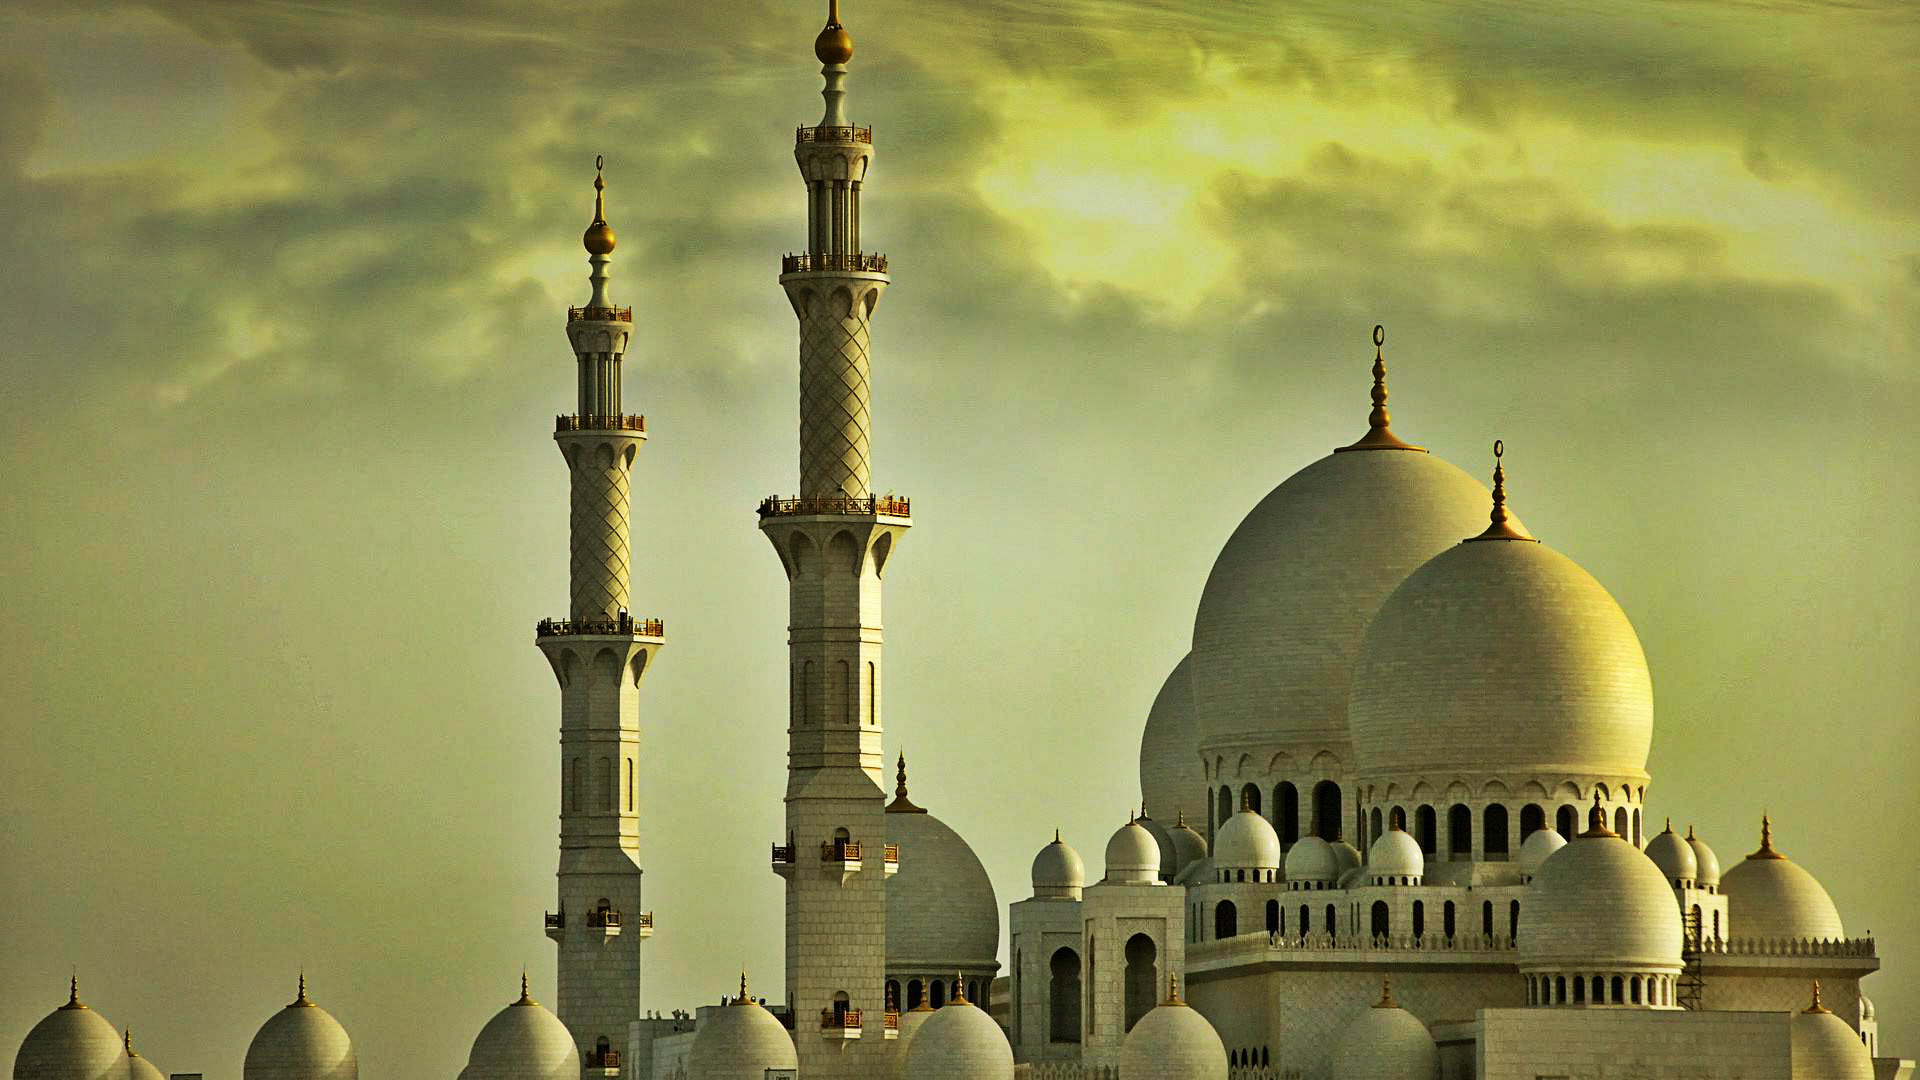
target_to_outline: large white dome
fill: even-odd
[[[689,1080],[764,1080],[767,1070],[797,1069],[797,1056],[791,1036],[779,1020],[747,995],[743,978],[741,996],[724,1007],[709,1011],[699,1022],[688,1060]]]
[[[899,871],[886,884],[886,956],[888,971],[948,971],[996,966],[1000,934],[999,908],[990,879],[971,847],[955,832],[936,817],[906,801],[903,759],[897,796],[886,814],[886,841],[900,845]]]
[[[119,1074],[124,1048],[120,1033],[98,1013],[79,1001],[76,979],[70,989],[69,1001],[39,1021],[29,1032],[17,1052],[13,1074],[15,1080],[106,1080]]]
[[[1771,847],[1770,822],[1764,819],[1761,848],[1723,873],[1719,889],[1728,899],[1728,936],[1742,938],[1840,939],[1846,935],[1839,915],[1829,894],[1813,875]]]
[[[920,1023],[906,1047],[903,1074],[905,1080],[1013,1080],[1014,1060],[1008,1040],[998,1024],[983,1010],[962,999],[955,999]]]
[[[1615,971],[1679,971],[1684,935],[1677,901],[1661,872],[1644,853],[1597,822],[1599,811],[1594,811],[1595,823],[1584,833],[1543,860],[1522,901],[1517,947],[1519,968],[1524,972]]]
[[[270,1017],[257,1032],[246,1053],[243,1069],[244,1080],[357,1080],[357,1058],[347,1031],[326,1011],[307,999],[303,977],[296,1001]]]
[[[1794,1015],[1790,1029],[1791,1051],[1791,1075],[1794,1080],[1873,1080],[1875,1069],[1870,1052],[1850,1025],[1821,1004],[1818,985],[1815,981],[1811,1008]]]
[[[1128,1080],[1227,1080],[1227,1056],[1224,1045],[1212,1025],[1197,1011],[1170,995],[1169,999],[1144,1015],[1125,1036],[1120,1055],[1120,1076]]]
[[[1498,539],[1458,543],[1413,572],[1389,597],[1367,631],[1364,648],[1354,669],[1350,709],[1355,767],[1362,776],[1433,774],[1461,770],[1516,775],[1644,777],[1653,721],[1651,682],[1644,654],[1631,624],[1611,595],[1573,560],[1536,541]]]
[[[1364,1010],[1352,1020],[1343,1034],[1334,1057],[1333,1080],[1435,1080],[1438,1066],[1437,1046],[1429,1030],[1422,1021],[1397,1005],[1384,984],[1380,1002]]]
[[[474,1041],[466,1067],[461,1074],[463,1080],[579,1080],[581,1064],[575,1039],[560,1019],[530,996],[523,976],[521,998],[502,1009],[484,1025]]]
[[[1175,666],[1152,703],[1142,737],[1139,758],[1139,769],[1143,811],[1165,822],[1175,822],[1183,813],[1201,822],[1208,819],[1207,782],[1201,766],[1198,732],[1195,723],[1190,673],[1192,658],[1190,653]]]
[[[1457,467],[1430,454],[1409,450],[1372,450],[1331,454],[1299,471],[1268,494],[1237,527],[1215,562],[1201,598],[1194,626],[1191,679],[1201,749],[1222,754],[1238,747],[1298,742],[1337,748],[1347,744],[1347,696],[1351,667],[1373,612],[1407,574],[1478,527],[1485,519],[1488,490]]]

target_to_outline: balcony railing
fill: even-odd
[[[821,861],[826,862],[859,862],[862,858],[861,844],[856,841],[830,841],[821,843]]]
[[[893,863],[898,863],[900,856],[900,849],[898,843],[888,843],[883,845],[883,861]]]
[[[622,926],[622,914],[618,910],[604,909],[596,909],[587,911],[585,918],[586,925],[590,927],[616,929]]]
[[[771,848],[771,862],[775,864],[792,864],[795,860],[795,850],[793,844],[785,845],[773,844]]]
[[[559,912],[546,912],[544,921],[545,929],[550,931],[564,929],[566,924],[565,911]]]
[[[631,307],[569,307],[569,321],[597,321],[632,322]]]
[[[782,273],[790,273],[808,271],[854,271],[884,273],[888,272],[888,259],[886,255],[875,253],[860,253],[809,252],[784,255],[782,261]]]
[[[860,1030],[863,1026],[861,1009],[848,1009],[838,1012],[830,1008],[822,1008],[821,1013],[821,1026],[823,1030]]]
[[[897,1011],[890,1010],[884,1013],[883,1020],[883,1029],[889,1031],[898,1031],[900,1023],[900,1013]]]
[[[632,635],[657,638],[664,636],[664,625],[661,619],[636,619],[627,613],[621,613],[612,619],[543,619],[536,625],[536,636],[540,638],[562,636],[593,635]]]
[[[762,517],[790,515],[881,515],[899,517],[911,517],[911,498],[890,495],[861,497],[840,495],[782,499],[770,496],[759,503],[758,514]]]
[[[796,129],[796,143],[821,142],[852,142],[872,144],[872,127],[842,126],[823,126],[802,126]]]
[[[654,926],[654,914],[650,911],[639,913],[636,919],[636,923],[637,927],[643,930],[651,930]]]
[[[555,422],[556,433],[579,431],[601,431],[605,430],[646,432],[645,417],[636,415],[558,415]]]
[[[584,1063],[585,1067],[609,1070],[616,1070],[620,1068],[621,1056],[620,1051],[611,1049],[601,1050],[597,1049],[586,1054]]]

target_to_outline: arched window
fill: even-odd
[[[1266,927],[1269,934],[1277,934],[1281,928],[1281,909],[1278,901],[1274,899],[1268,899],[1265,905]]]
[[[1415,812],[1414,836],[1424,854],[1430,857],[1437,853],[1437,815],[1432,805],[1422,805]]]
[[[1342,795],[1339,785],[1329,780],[1322,780],[1313,788],[1314,834],[1331,843],[1341,839]]]
[[[1448,849],[1450,857],[1456,860],[1470,858],[1471,846],[1472,816],[1469,808],[1463,804],[1455,804],[1449,808],[1448,829]]]
[[[1214,935],[1216,940],[1229,939],[1237,935],[1237,911],[1234,904],[1229,900],[1221,900],[1216,906],[1214,916]]]
[[[1303,937],[1310,932],[1310,909],[1308,905],[1302,904],[1299,909],[1299,924],[1300,932]]]
[[[1564,1004],[1567,1000],[1567,990],[1565,976],[1556,976],[1554,982],[1554,1003],[1559,1004]]]
[[[582,759],[578,757],[571,758],[566,795],[566,806],[569,811],[578,812],[580,808],[582,787],[584,780]]]
[[[615,807],[615,793],[613,763],[609,757],[601,756],[596,763],[596,801],[602,811],[613,811]]]
[[[1508,937],[1509,941],[1516,941],[1518,922],[1520,914],[1520,902],[1517,898],[1510,901],[1509,914],[1509,932]]]
[[[1374,807],[1371,812],[1369,841],[1378,841],[1383,831],[1382,822],[1382,813],[1380,807]]]
[[[625,788],[625,810],[631,814],[635,809],[634,774],[634,762],[632,757],[624,758]]]
[[[1713,940],[1717,941],[1721,938],[1720,925],[1721,916],[1719,911],[1715,910],[1712,915],[1713,935]]]
[[[1283,846],[1291,846],[1299,837],[1299,803],[1297,790],[1292,783],[1283,781],[1275,788],[1276,822]]]
[[[1233,812],[1231,789],[1223,785],[1218,791],[1217,802],[1217,819],[1216,824],[1224,824]]]
[[[877,670],[875,662],[869,661],[867,665],[866,724],[870,726],[876,725],[877,693]]]
[[[1482,933],[1484,937],[1492,938],[1494,932],[1493,919],[1493,906],[1491,900],[1483,902],[1483,926]]]
[[[886,983],[886,1011],[900,1011],[900,997],[901,987],[899,981],[890,979]],[[1018,978],[1018,963],[1016,958],[1014,975]]]
[[[1097,952],[1094,935],[1089,933],[1086,940],[1087,952],[1085,962],[1085,1006],[1083,1010],[1084,1024],[1083,1032],[1090,1036],[1098,998],[1098,986],[1096,976],[1096,968]]]
[[[1373,902],[1371,910],[1371,934],[1376,938],[1384,937],[1390,935],[1390,912],[1387,903],[1382,900]]]
[[[1135,934],[1127,942],[1124,950],[1125,964],[1124,983],[1125,1005],[1125,1030],[1129,1032],[1138,1020],[1154,1008],[1158,1000],[1158,977],[1156,968],[1157,948],[1152,939],[1144,934]]]
[[[1617,807],[1614,814],[1614,831],[1619,835],[1630,840],[1631,836],[1628,812],[1625,807]]]
[[[1697,942],[1701,935],[1703,928],[1702,913],[1700,905],[1696,904],[1690,908],[1690,916],[1684,929],[1686,936]]]
[[[1330,903],[1325,906],[1324,915],[1326,932],[1330,934],[1337,934],[1337,921],[1336,906]]]
[[[1570,841],[1576,837],[1578,816],[1577,811],[1572,805],[1562,805],[1556,812],[1556,829],[1561,835],[1563,839]]]
[[[845,1026],[845,1020],[851,1009],[849,995],[844,991],[838,991],[833,995],[832,1006],[832,1013],[835,1028],[841,1028]]]
[[[1642,1000],[1642,977],[1637,975],[1632,978],[1631,984],[1630,1001],[1633,1004],[1641,1004]]]
[[[1489,860],[1505,859],[1509,851],[1508,829],[1509,819],[1506,808],[1499,804],[1489,804],[1485,809],[1483,815],[1483,852]]]
[[[1604,982],[1601,976],[1596,975],[1592,977],[1592,988],[1591,1000],[1596,1004],[1604,1002]]]
[[[1456,911],[1454,901],[1449,900],[1444,902],[1443,913],[1443,933],[1445,937],[1451,939],[1456,935]]]
[[[1632,813],[1631,823],[1632,827],[1632,841],[1637,846],[1643,846],[1644,842],[1642,832],[1642,813],[1640,809],[1634,809]]]
[[[1586,982],[1583,978],[1576,976],[1573,980],[1573,1002],[1577,1004],[1581,1004],[1585,1003],[1586,997],[1585,992]]]
[[[1537,804],[1529,803],[1522,807],[1520,818],[1520,839],[1523,843],[1532,833],[1545,827],[1545,814],[1543,808]]]
[[[1412,934],[1417,939],[1424,935],[1424,906],[1423,901],[1415,900],[1412,905]]]
[[[946,982],[941,979],[934,979],[929,981],[929,991],[930,995],[929,1004],[936,1009],[943,1007],[946,1002]]]
[[[923,987],[920,980],[915,979],[909,981],[906,985],[906,997],[905,1008],[910,1009],[918,1007],[921,1003],[923,995]]]
[[[609,1059],[611,1052],[611,1043],[609,1038],[603,1035],[597,1038],[593,1058],[590,1067],[603,1067],[610,1064]]]
[[[1261,790],[1256,784],[1248,783],[1243,786],[1241,793],[1243,807],[1257,814],[1262,812],[1262,797]]]

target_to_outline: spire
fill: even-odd
[[[70,994],[68,1002],[59,1007],[64,1010],[73,1010],[85,1009],[89,1007],[79,1000],[77,988],[77,972],[70,977]]]
[[[1599,792],[1595,791],[1593,799],[1593,804],[1589,811],[1589,822],[1588,829],[1581,834],[1581,838],[1606,837],[1618,838],[1618,834],[1609,829],[1606,823],[1606,813],[1602,807]]]
[[[973,1004],[965,997],[965,981],[962,972],[956,970],[955,990],[948,1004],[961,1005],[968,1005]]]
[[[1772,847],[1770,817],[1763,812],[1761,840],[1760,848],[1748,856],[1748,860],[1783,860],[1787,857],[1777,851]]]
[[[288,1008],[309,1007],[314,1007],[314,1003],[308,999],[303,968],[298,976],[298,990],[296,1000],[289,1004]]]
[[[1184,827],[1184,809],[1177,809],[1176,827]]]
[[[1687,827],[1685,839],[1690,842],[1695,841],[1694,826],[1690,823]]]
[[[1384,326],[1376,324],[1373,330],[1373,341],[1376,347],[1376,355],[1373,366],[1372,408],[1369,417],[1369,430],[1356,442],[1348,446],[1336,448],[1336,452],[1364,450],[1400,450],[1424,452],[1424,448],[1409,444],[1398,438],[1390,429],[1390,417],[1386,404],[1388,397],[1386,382],[1386,369],[1381,349],[1384,342]]]
[[[604,156],[597,155],[595,160],[596,172],[594,187],[596,192],[594,218],[583,234],[583,245],[589,254],[591,294],[585,310],[592,313],[598,309],[612,309],[614,305],[607,292],[609,256],[616,247],[616,238],[613,230],[605,220],[604,195],[605,183],[603,175]],[[607,317],[603,314],[594,317]]]
[[[1470,538],[1468,542],[1492,540],[1511,540],[1539,542],[1511,519],[1506,509],[1505,476],[1501,460],[1504,451],[1503,440],[1497,440],[1492,444],[1496,463],[1493,480],[1492,503],[1489,527],[1476,537]]]
[[[1664,833],[1673,833],[1670,816],[1665,819]]]
[[[1059,844],[1063,842],[1061,836],[1060,830],[1056,827],[1053,843]]]
[[[131,1058],[140,1056],[138,1052],[134,1049],[131,1034],[131,1028],[129,1027],[123,1031],[123,1048],[126,1055]]]
[[[1374,1008],[1398,1008],[1397,1002],[1392,995],[1389,976],[1383,976],[1381,986],[1381,996],[1379,1001],[1375,1003]]]
[[[1812,981],[1812,993],[1811,1006],[1804,1012],[1814,1014],[1823,1014],[1831,1012],[1823,1006],[1821,994],[1820,980],[1816,979]]]
[[[739,994],[732,1004],[737,1005],[742,1005],[747,1003],[751,1000],[748,991],[747,971],[743,968],[741,972],[739,986]]]
[[[519,1006],[533,1006],[539,1003],[530,997],[528,976],[523,967],[520,983],[520,998],[512,1004]]]
[[[825,82],[822,93],[826,103],[826,109],[820,127],[847,127],[851,125],[846,116],[844,82],[847,64],[854,52],[853,39],[839,21],[838,0],[829,0],[829,10],[826,24],[815,40],[815,54],[823,65],[822,72]]]
[[[906,766],[903,750],[899,755],[897,763],[895,799],[886,808],[887,813],[927,813],[925,809],[914,804],[908,797]]]
[[[1185,1005],[1184,1001],[1180,998],[1178,986],[1178,976],[1175,972],[1168,975],[1168,984],[1167,997],[1161,1004],[1171,1006],[1180,1006]]]

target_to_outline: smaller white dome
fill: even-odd
[[[1555,829],[1541,828],[1531,833],[1521,845],[1518,857],[1518,863],[1523,876],[1529,878],[1536,874],[1541,864],[1551,855],[1567,844],[1567,840]]]
[[[1843,939],[1844,931],[1839,914],[1828,893],[1814,876],[1771,847],[1770,820],[1763,817],[1761,848],[1725,872],[1719,890],[1728,897],[1729,935],[1741,938],[1782,939]]]
[[[523,974],[520,999],[502,1009],[483,1026],[471,1048],[468,1064],[461,1075],[467,1080],[577,1080],[582,1066],[575,1039],[556,1015],[532,999]]]
[[[1057,829],[1054,840],[1042,848],[1032,863],[1031,876],[1034,897],[1053,899],[1079,899],[1085,882],[1084,861],[1072,847],[1064,843]]]
[[[1433,1080],[1437,1073],[1437,1046],[1424,1022],[1396,1005],[1384,980],[1380,1002],[1364,1010],[1350,1022],[1334,1055],[1333,1080]]]
[[[1190,866],[1198,861],[1209,857],[1209,847],[1205,838],[1184,820],[1184,814],[1181,814],[1169,831],[1176,850],[1179,873],[1183,873]]]
[[[121,1036],[109,1022],[79,1000],[76,980],[71,984],[69,1001],[46,1016],[31,1029],[19,1047],[13,1071],[14,1080],[105,1080],[119,1073],[125,1050]]]
[[[1008,1040],[998,1024],[984,1011],[962,998],[956,998],[921,1022],[905,1050],[903,1075],[906,1080],[1013,1080],[1014,1060]]]
[[[1214,865],[1221,870],[1279,870],[1281,863],[1281,845],[1275,829],[1263,816],[1249,809],[1243,809],[1230,817],[1217,831],[1213,852]]]
[[[1154,820],[1143,812],[1135,820],[1138,825],[1145,829],[1153,836],[1160,855],[1159,878],[1165,882],[1172,882],[1178,874],[1178,856],[1170,830],[1167,826]]]
[[[740,995],[723,1007],[709,1011],[699,1020],[688,1060],[689,1080],[764,1080],[767,1070],[789,1070],[797,1068],[797,1056],[792,1037],[778,1019],[747,995],[743,976]]]
[[[1335,858],[1339,874],[1344,875],[1349,871],[1362,867],[1363,859],[1358,849],[1343,838],[1330,842],[1329,847]]]
[[[130,1080],[167,1080],[167,1074],[143,1056],[129,1049],[126,1062]]]
[[[1128,1080],[1225,1080],[1227,1073],[1227,1052],[1214,1027],[1198,1012],[1184,1003],[1170,990],[1169,998],[1140,1019],[1126,1036],[1121,1049],[1120,1075]]]
[[[1695,856],[1697,865],[1696,884],[1703,888],[1717,888],[1721,878],[1720,866],[1715,854],[1707,844],[1695,837],[1692,827],[1690,825],[1685,839]]]
[[[1150,832],[1131,819],[1113,835],[1105,849],[1106,872],[1103,881],[1108,883],[1159,884],[1160,854],[1158,844]]]
[[[1849,1024],[1821,1005],[1818,981],[1814,983],[1812,1007],[1794,1015],[1791,1026],[1791,1075],[1794,1080],[1873,1080],[1875,1070],[1870,1052]]]
[[[1332,883],[1340,874],[1339,862],[1331,846],[1324,840],[1316,836],[1306,836],[1297,841],[1287,853],[1285,860],[1285,878],[1289,885],[1327,885]]]
[[[1688,842],[1672,831],[1670,818],[1664,830],[1647,843],[1645,852],[1671,884],[1677,887],[1693,885],[1697,881],[1698,860]]]
[[[1517,959],[1521,972],[1634,971],[1679,972],[1684,935],[1679,910],[1671,889],[1658,869],[1642,852],[1607,828],[1596,798],[1588,830],[1545,860],[1530,883],[1518,934]]]
[[[331,1014],[308,1000],[302,975],[297,999],[266,1020],[250,1044],[243,1063],[243,1080],[358,1080],[357,1057],[348,1033]]]
[[[1396,824],[1373,843],[1366,866],[1366,876],[1373,885],[1420,885],[1424,872],[1424,855],[1417,841]]]

